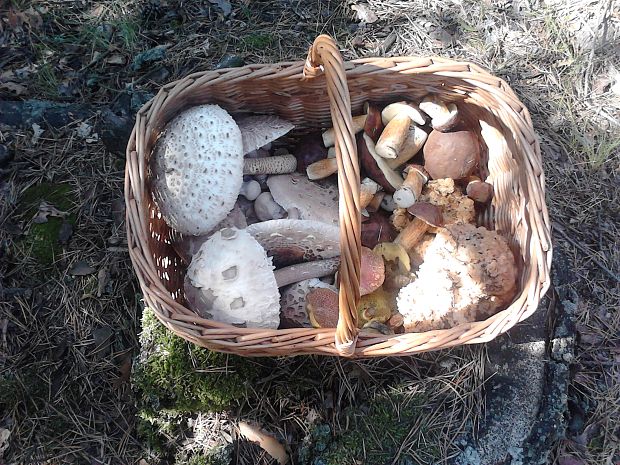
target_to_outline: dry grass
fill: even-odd
[[[240,54],[248,63],[303,59],[309,43],[320,32],[336,36],[347,59],[373,55],[439,55],[473,60],[506,79],[530,109],[544,152],[549,207],[555,226],[555,244],[568,258],[574,289],[581,297],[577,318],[580,337],[570,401],[572,420],[567,439],[557,445],[554,461],[571,454],[593,464],[610,464],[618,462],[620,426],[620,314],[620,254],[618,244],[620,209],[620,5],[609,0],[567,2],[382,0],[369,2],[379,21],[362,26],[354,22],[355,12],[341,1],[291,2],[234,2],[234,15],[226,19],[207,2],[159,2],[162,8],[147,16],[143,0],[114,0],[107,2],[17,2],[0,6],[0,65],[0,98],[28,97],[105,104],[115,101],[123,89],[154,91],[162,84],[197,70],[212,68],[226,52]],[[45,134],[34,144],[31,130],[15,132],[0,127],[0,142],[16,147],[18,154],[0,187],[0,275],[4,288],[21,289],[16,297],[0,299],[0,380],[10,379],[13,397],[0,417],[0,427],[12,430],[9,460],[17,463],[109,460],[127,463],[141,457],[142,449],[134,434],[133,399],[127,381],[127,363],[136,348],[139,295],[122,242],[122,226],[114,220],[113,201],[122,198],[122,165],[98,143],[86,143],[72,127]],[[431,392],[428,403],[438,408],[423,416],[402,445],[402,451],[414,454],[430,428],[444,457],[449,454],[451,439],[462,426],[463,418],[480,409],[481,351],[477,350],[431,355],[411,364],[400,361],[345,362],[328,359],[315,360],[324,376],[305,396],[281,396],[298,362],[282,362],[274,376],[254,386],[257,404],[242,406],[243,416],[267,424],[284,438],[308,436],[312,422],[324,414],[335,433],[345,427],[343,411],[358,400],[389,395],[389,379],[404,377],[399,393]],[[21,192],[42,181],[69,183],[76,200],[74,235],[50,267],[43,271],[22,239],[32,225],[17,207]],[[135,71],[129,65],[138,53],[160,44],[166,46],[166,57]],[[202,444],[212,441],[207,435],[232,428],[227,416],[197,418],[203,429]],[[85,260],[98,271],[82,278],[69,275],[68,268],[78,260]],[[457,357],[451,370],[427,368],[436,357]],[[251,463],[257,451],[245,446],[237,448],[238,463]],[[260,395],[265,390],[279,395]],[[21,88],[4,86],[7,81]]]

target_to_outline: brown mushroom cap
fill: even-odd
[[[328,156],[328,150],[324,147],[321,135],[315,133],[302,137],[299,141],[293,152],[294,155],[297,160],[297,171],[301,173],[305,172],[308,166],[320,160],[326,159]]]
[[[371,103],[366,102],[364,106],[364,110],[367,116],[366,121],[364,127],[364,133],[366,134],[376,143],[380,136],[384,128],[379,107]]]
[[[444,223],[443,216],[441,209],[437,206],[430,203],[424,202],[417,202],[412,206],[408,208],[408,212],[411,214],[427,223],[429,225],[435,227],[442,227]]]
[[[385,266],[381,255],[366,247],[362,247],[361,252],[361,267],[360,290],[360,295],[370,294],[379,288],[383,283],[385,276]]]
[[[389,242],[393,241],[397,235],[395,230],[389,219],[388,215],[383,211],[378,211],[374,212],[370,212],[368,217],[361,223],[361,241],[363,246],[371,248],[375,247],[378,243]]]
[[[480,158],[480,149],[478,141],[474,133],[470,131],[442,132],[433,130],[429,136],[423,148],[425,163],[424,167],[429,174],[433,179],[450,178],[457,180],[464,178],[470,175],[478,165]]]
[[[402,185],[403,180],[401,176],[389,167],[386,160],[373,153],[374,151],[374,143],[370,137],[363,132],[356,137],[358,153],[361,165],[366,175],[383,187],[386,192],[393,193]]]
[[[306,299],[306,308],[310,322],[314,327],[327,328],[335,328],[338,322],[339,310],[338,293],[330,289],[316,288],[307,294]]]
[[[466,188],[466,193],[468,197],[477,202],[482,203],[488,203],[492,199],[494,190],[492,185],[488,183],[483,181],[476,177],[471,177],[468,182]]]

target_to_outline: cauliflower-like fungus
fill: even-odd
[[[420,267],[417,279],[401,289],[397,298],[398,310],[404,317],[404,324],[407,331],[418,332],[452,327],[467,322],[487,317],[510,302],[516,292],[517,278],[517,270],[514,257],[505,239],[493,231],[467,224],[447,226],[439,232],[425,253],[424,262]]]

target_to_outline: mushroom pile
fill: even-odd
[[[287,135],[295,126],[273,115],[233,116],[217,105],[201,105],[181,113],[167,125],[156,144],[149,165],[153,197],[166,223],[175,231],[173,246],[187,266],[184,289],[187,305],[200,316],[238,326],[264,328],[335,327],[338,320],[338,292],[336,275],[340,266],[337,170],[334,129],[295,139]],[[367,102],[361,115],[352,117],[362,174],[360,193],[362,213],[361,297],[358,307],[358,326],[368,332],[390,334],[440,329],[485,318],[511,303],[517,290],[516,262],[505,238],[476,224],[476,212],[491,203],[494,191],[489,179],[480,179],[480,142],[476,133],[459,118],[458,106],[429,95],[420,102],[395,102],[382,107]]]

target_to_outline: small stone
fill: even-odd
[[[84,261],[80,260],[72,265],[69,270],[69,274],[73,276],[86,276],[94,273],[96,270]]]
[[[245,63],[243,58],[237,55],[227,54],[222,57],[222,58],[215,67],[215,69],[219,69],[239,67],[243,66]]]

